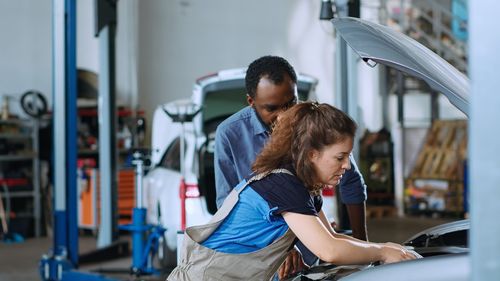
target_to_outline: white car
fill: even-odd
[[[163,266],[176,266],[177,231],[181,230],[181,214],[180,185],[182,176],[181,169],[182,164],[187,188],[185,208],[186,214],[186,226],[196,225],[206,223],[216,211],[215,194],[215,184],[213,160],[215,130],[219,123],[234,113],[247,106],[245,84],[246,68],[219,71],[219,72],[202,77],[195,82],[192,96],[190,100],[179,100],[160,106],[155,110],[152,126],[152,141],[151,168],[144,178],[144,196],[147,209],[147,221],[154,224],[159,223],[166,228],[165,239],[160,254]],[[306,100],[313,97],[315,88],[318,82],[316,78],[298,73],[297,93],[299,100]],[[329,216],[334,217],[334,200],[325,200],[325,209],[329,210]],[[193,121],[181,123],[173,121],[172,114],[180,116]],[[184,159],[181,163],[181,145],[184,145]],[[190,114],[200,109],[199,114],[191,118]],[[184,144],[181,143],[181,135],[184,135]]]

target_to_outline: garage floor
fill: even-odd
[[[7,244],[0,241],[0,281],[12,281],[41,280],[38,270],[38,263],[42,255],[47,253],[52,244],[52,239],[48,238],[42,238],[38,239],[27,239],[25,242],[17,244]],[[408,217],[406,218],[373,218],[368,220],[368,232],[370,240],[374,242],[382,242],[391,241],[400,243],[420,231],[439,224],[451,221],[450,219],[434,219],[426,218]],[[100,271],[108,277],[119,280],[165,280],[165,276],[154,278],[144,278],[138,279],[125,273],[116,273],[110,274],[109,271],[118,269],[126,271],[129,267],[131,263],[131,258],[123,258],[103,263],[85,265],[81,266],[80,270],[93,272]],[[87,253],[95,248],[96,240],[92,235],[80,236],[80,253]],[[129,239],[125,235],[122,239]]]

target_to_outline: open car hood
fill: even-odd
[[[446,235],[450,235],[451,234],[455,235],[459,234],[464,237],[452,246],[467,246],[467,236],[462,235],[467,233],[470,228],[470,219],[461,220],[443,224],[433,227],[429,228],[418,233],[407,240],[403,244],[410,246],[414,246],[421,243],[426,244],[430,243],[427,239],[433,238],[431,239],[441,238]],[[420,246],[426,246],[424,245],[417,245]]]
[[[456,221],[444,224],[427,229],[413,236],[403,243],[404,245],[414,247],[418,253],[424,256],[435,255],[449,253],[468,252],[468,234],[470,227],[470,220],[466,219],[464,220]]]
[[[464,281],[469,279],[470,273],[470,264],[468,242],[468,232],[470,228],[470,222],[468,219],[443,224],[423,230],[402,244],[413,250],[425,258],[405,262],[382,265],[377,263],[370,265],[337,266],[327,263],[314,266],[302,272],[296,276],[291,277],[286,281],[307,280],[337,280],[348,281],[381,280],[388,281],[411,280],[442,281]]]
[[[405,73],[422,79],[433,89],[445,95],[454,106],[468,116],[469,106],[469,80],[465,75],[429,49],[411,38],[388,27],[357,18],[346,17],[333,19],[332,22],[337,31],[347,43],[363,60],[367,62],[371,61],[395,68]]]

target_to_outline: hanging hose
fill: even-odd
[[[0,217],[2,228],[3,233],[3,237],[4,239],[7,235],[8,231],[8,224],[6,216],[6,214],[3,203],[3,199],[1,195],[0,197]],[[5,183],[3,183],[3,187],[5,191]]]
[[[9,235],[8,227],[9,223],[10,209],[10,200],[7,186],[5,182],[3,182],[2,184],[3,190],[3,194],[6,196],[6,200],[7,212],[4,208],[3,199],[1,195],[0,198],[0,216],[3,234],[3,240],[6,240]]]
[[[7,184],[4,181],[2,185],[2,186],[5,198],[5,207],[6,219],[7,225],[9,224],[10,220],[10,215],[11,207],[10,196]]]

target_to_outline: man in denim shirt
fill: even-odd
[[[296,93],[297,76],[292,66],[284,58],[273,56],[265,56],[256,60],[249,65],[245,78],[247,94],[247,101],[249,105],[222,122],[216,130],[214,158],[217,202],[219,208],[228,194],[244,177],[251,173],[251,166],[269,138],[272,126],[279,114],[297,102]],[[354,237],[363,240],[367,240],[365,214],[366,187],[363,178],[351,156],[351,169],[346,171],[340,182],[340,194],[342,201],[346,204]]]

